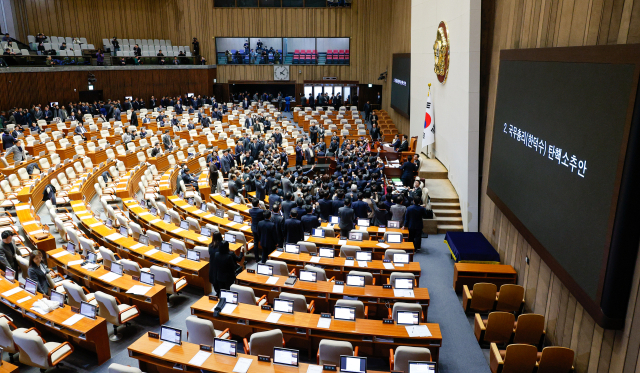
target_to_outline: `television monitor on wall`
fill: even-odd
[[[392,89],[391,94],[391,107],[403,116],[409,119],[410,107],[410,88],[411,66],[411,54],[393,54],[392,75],[390,76]]]

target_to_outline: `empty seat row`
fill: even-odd
[[[68,45],[73,44],[74,41],[72,37],[66,37],[48,36],[46,40],[50,43],[57,44],[67,43]],[[80,45],[81,44],[88,44],[87,39],[83,37],[79,38],[76,38]],[[36,43],[36,38],[32,35],[28,35],[28,42],[31,43]]]

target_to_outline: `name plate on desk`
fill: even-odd
[[[321,317],[324,318],[329,318],[329,319],[331,318],[331,314],[329,313],[321,313]]]
[[[271,358],[268,356],[262,355],[258,355],[258,361],[261,362],[266,362],[270,363],[271,362]]]
[[[382,322],[383,320],[383,324],[394,324],[394,320],[392,319],[383,319]]]
[[[383,289],[392,289],[392,285],[388,284],[383,284],[382,287],[383,285]]]
[[[391,260],[389,259],[383,259],[383,263],[391,263]]]
[[[71,311],[75,313],[80,313],[80,309],[76,307],[71,306]]]
[[[335,285],[344,285],[344,281],[335,281]]]
[[[148,332],[149,339],[150,338],[159,339],[159,334],[157,333],[152,332]]]
[[[354,257],[346,257],[346,260],[354,260]]]
[[[262,305],[261,308],[263,310],[271,311],[271,307],[267,305]]]
[[[108,266],[104,266],[104,268],[106,271],[110,271],[112,269]]]
[[[212,346],[206,345],[200,345],[200,350],[210,352],[212,351]]]
[[[323,366],[323,370],[328,371],[337,371],[337,367],[336,365],[328,364],[324,364]]]
[[[220,299],[216,296],[210,295],[209,298],[210,301],[217,301]]]
[[[255,270],[253,269],[247,269],[247,273],[255,274]]]
[[[140,281],[140,277],[136,276],[132,276],[132,280],[135,281]]]

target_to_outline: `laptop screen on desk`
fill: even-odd
[[[419,361],[408,361],[408,369],[409,367],[408,373],[435,373],[437,370],[437,362]]]
[[[149,242],[148,237],[145,235],[140,235],[138,241],[143,245],[147,246]]]
[[[363,236],[362,232],[350,232],[348,236],[348,239],[352,241],[362,241],[363,237]]]
[[[235,243],[236,241],[236,236],[234,234],[226,233],[225,232],[224,239],[224,240],[230,243]]]
[[[387,243],[401,243],[402,241],[402,234],[398,233],[390,233],[388,234],[387,235]]]
[[[394,263],[403,264],[408,264],[409,262],[409,254],[403,253],[396,253],[394,254],[393,255],[393,261]]]
[[[300,252],[300,250],[299,245],[291,244],[286,244],[284,249],[286,253],[299,254]]]
[[[366,357],[362,357],[348,356],[342,355],[340,358],[340,372],[357,373],[366,373],[366,369],[367,363]]]
[[[150,273],[146,272],[141,272],[140,281],[141,282],[147,285],[154,286],[154,275]]]
[[[187,259],[198,262],[200,259],[200,252],[199,252],[195,250],[187,250]]]
[[[116,273],[114,274],[122,275],[123,273],[123,265],[115,262],[112,262],[111,265],[111,272]]]
[[[273,267],[270,265],[258,264],[257,267],[257,273],[261,275],[272,276],[273,274]]]
[[[240,223],[241,225],[244,221],[244,218],[240,215],[234,215],[233,220],[236,223]]]
[[[87,255],[87,261],[90,263],[95,264],[97,261],[97,255],[95,253],[91,252],[90,251]]]
[[[360,227],[369,227],[370,225],[370,220],[368,219],[357,219],[357,225]]]
[[[370,262],[372,259],[372,252],[362,251],[357,251],[356,254],[356,260],[359,261],[363,261]]]
[[[274,347],[274,358],[273,360],[274,364],[279,364],[289,366],[298,367],[299,363],[299,351],[291,349],[276,347]]]
[[[86,302],[82,301],[80,307],[80,314],[84,316],[89,318],[94,319],[96,318],[97,310],[97,306],[90,304]]]
[[[414,287],[414,279],[408,278],[396,278],[395,281],[394,288],[399,289],[413,289]]]
[[[418,325],[420,320],[420,312],[418,311],[398,311],[397,314],[397,324],[400,325]]]
[[[221,298],[225,298],[227,303],[233,304],[237,304],[238,302],[238,293],[236,292],[225,290],[221,290]]]
[[[125,226],[121,226],[119,229],[119,233],[124,237],[128,237],[128,231],[126,227]]]
[[[5,273],[5,278],[10,281],[14,281],[15,279],[15,272],[14,270],[10,268],[6,268]]]
[[[400,228],[400,222],[398,221],[388,221],[387,223],[389,228]]]
[[[351,321],[355,321],[355,307],[334,306],[334,318],[340,320]]]
[[[330,216],[329,218],[329,222],[332,224],[339,224],[340,220],[338,216]]]
[[[75,244],[72,242],[68,242],[66,248],[67,251],[72,254],[75,254]]]
[[[63,307],[64,305],[65,295],[55,291],[56,290],[52,290],[51,292],[50,299],[51,301],[56,302],[59,304],[59,307]]]
[[[180,228],[186,230],[190,229],[189,228],[189,223],[187,221],[183,220],[180,223]]]
[[[150,210],[150,213],[155,216],[157,215],[157,209],[154,207],[153,206]]]
[[[346,285],[351,286],[364,287],[365,285],[365,280],[364,276],[356,275],[347,275],[346,280]]]
[[[300,279],[301,281],[312,282],[317,282],[317,273],[313,271],[301,270],[300,271]]]
[[[105,222],[105,225],[109,228],[113,228],[113,224],[111,219],[107,219]]]
[[[25,281],[25,285],[24,290],[32,294],[32,295],[36,295],[37,289],[37,283],[29,278],[28,277]]]
[[[204,227],[202,228],[201,229],[201,235],[205,237],[211,237],[211,232],[209,228]]]
[[[165,223],[171,223],[171,216],[167,213],[165,214],[163,219]]]
[[[334,258],[335,252],[333,248],[319,248],[319,256],[321,257],[330,258]]]
[[[224,218],[224,211],[220,210],[216,210],[215,215],[216,217],[220,218]]]
[[[218,338],[214,338],[214,344],[213,348],[215,353],[229,356],[236,357],[237,355],[237,348],[236,341]]]
[[[182,331],[179,329],[166,326],[162,326],[161,328],[160,335],[160,340],[176,344],[181,344],[181,335]]]
[[[325,237],[325,233],[324,229],[318,228],[314,228],[312,231],[312,236],[314,237],[323,238]]]
[[[277,298],[275,298],[273,302],[273,311],[292,314],[293,312],[293,306],[294,302],[292,300],[288,300]]]

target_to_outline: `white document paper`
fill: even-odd
[[[135,250],[142,247],[144,247],[146,246],[140,243],[138,243],[134,245],[129,249],[134,250]]]
[[[216,215],[210,214],[208,214],[204,216],[204,218],[208,219],[211,218],[212,218]]]
[[[66,264],[69,266],[77,265],[83,263],[83,260],[74,260],[76,261],[71,261]]]
[[[152,350],[152,354],[159,356],[163,356],[176,344],[168,342],[164,342],[153,351]]]
[[[114,241],[118,239],[123,238],[123,236],[118,233],[114,233],[104,237],[108,240]]]
[[[312,236],[304,236],[304,241],[308,241],[311,237]]]
[[[320,328],[330,328],[331,320],[332,319],[328,318],[320,317],[318,321],[317,327]]]
[[[241,228],[239,229],[243,231],[248,231],[251,227],[248,225],[246,225]]]
[[[92,228],[103,225],[103,223],[102,222],[99,222],[91,224],[88,226]]]
[[[27,296],[25,297],[20,299],[15,302],[19,304],[24,302],[32,298],[31,296]]]
[[[185,259],[181,257],[177,257],[173,259],[169,262],[172,264],[177,264]]]
[[[266,284],[268,284],[275,285],[278,281],[278,277],[272,276],[271,276],[266,280]]]
[[[389,270],[395,269],[394,265],[391,263],[383,263],[384,268],[387,269],[391,269]]]
[[[344,287],[344,285],[334,285],[333,288],[333,293],[343,293]]]
[[[241,358],[243,357],[239,358],[236,364],[233,369],[233,372],[238,373],[246,373],[248,370],[253,360],[248,358]]]
[[[395,266],[398,267],[404,267],[404,264],[402,263],[395,263]]]
[[[29,205],[23,205],[15,207],[15,210],[18,211],[28,209],[32,206]]]
[[[207,359],[209,357],[213,354],[212,353],[205,351],[201,351],[203,350],[197,352],[189,362],[188,365],[202,366]]]
[[[379,227],[378,229],[378,233],[384,233],[386,232],[386,228],[383,228]]]
[[[281,316],[281,314],[276,312],[271,312],[267,318],[266,317],[266,322],[273,323],[277,323],[279,319]]]
[[[226,304],[221,311],[221,313],[226,314],[230,314],[237,308],[237,304]]]
[[[145,295],[151,288],[152,287],[140,285],[134,285],[125,293],[128,293],[138,295]]]
[[[432,336],[431,332],[430,331],[426,325],[415,325],[411,326],[407,326],[405,327],[409,336],[412,337],[428,337]]]
[[[347,242],[347,240],[341,239],[338,241],[338,245],[345,245]]]
[[[306,373],[322,373],[323,371],[323,366],[317,365],[310,365],[312,364],[308,365],[308,368]]]
[[[182,232],[186,230],[183,229],[181,228],[177,228],[173,230],[170,232],[177,234]]]
[[[226,205],[230,207],[237,205],[235,202],[231,202]]]
[[[390,247],[390,246],[384,243],[377,243],[376,245],[378,246],[386,249],[386,248]]]
[[[310,260],[310,262],[315,263],[319,263],[321,258],[322,257],[316,256],[314,258],[313,256]]]
[[[153,219],[155,220],[152,220],[148,223],[152,224],[155,224],[163,220],[159,219]]]
[[[415,297],[414,292],[413,290],[405,289],[394,289],[394,296],[397,297],[411,297],[411,298]]]
[[[197,210],[192,211],[192,213],[196,214],[200,214],[205,212],[199,209],[195,209]]]
[[[7,291],[1,294],[5,297],[8,297],[17,293],[23,290],[22,288],[18,287],[17,287]]]
[[[101,280],[107,282],[111,282],[123,276],[117,274],[113,272],[109,272],[109,273],[103,275],[98,278]]]
[[[29,250],[25,249],[19,249],[20,255],[27,255],[29,254]]]
[[[282,255],[283,252],[281,251],[275,251],[270,255],[273,257],[280,257],[278,256]]]
[[[201,242],[205,242],[209,239],[208,238],[204,236],[201,236],[197,237],[197,240]]]
[[[65,250],[63,251],[62,251],[58,253],[52,255],[52,257],[57,258],[59,258],[63,256],[71,254],[67,251]]]
[[[357,261],[359,267],[367,267],[368,265],[366,261]]]
[[[142,216],[151,215],[149,212],[145,211],[146,212],[139,213],[139,216]]]
[[[360,360],[358,359],[346,359],[346,362],[345,371],[353,372],[357,372],[360,371]]]
[[[344,266],[353,267],[355,264],[354,260],[345,260],[344,265]]]
[[[148,251],[143,255],[145,255],[150,256],[155,254],[156,253],[160,251],[157,249],[152,249]]]
[[[79,321],[84,318],[84,316],[80,314],[75,314],[66,320],[62,322],[62,325],[71,326],[78,322]]]
[[[100,267],[100,265],[98,264],[88,263],[80,267],[87,270],[92,271]]]
[[[239,223],[231,222],[226,225],[229,227],[234,227]]]

